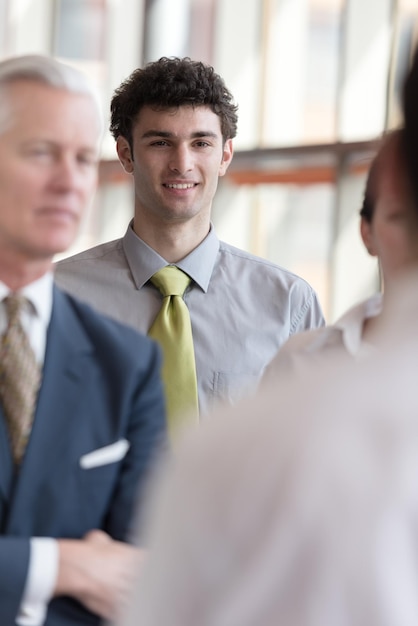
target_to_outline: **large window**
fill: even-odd
[[[239,105],[239,131],[235,143],[236,152],[228,174],[221,182],[214,205],[213,220],[220,237],[289,268],[307,279],[319,293],[328,321],[333,321],[345,308],[379,288],[378,267],[363,249],[358,232],[358,214],[368,168],[382,131],[400,123],[399,97],[412,49],[417,40],[418,10],[417,0],[3,0],[0,4],[0,55],[32,52],[54,54],[86,71],[101,89],[106,118],[112,92],[135,67],[163,55],[187,55],[211,63],[224,78]],[[117,161],[112,137],[105,135],[99,193],[74,251],[122,235],[133,210],[132,184]]]
[[[54,32],[54,40],[53,53],[59,57],[89,62],[103,62],[105,55],[106,16],[106,0],[63,0],[59,0],[56,4],[56,18]]]

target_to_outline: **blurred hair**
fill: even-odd
[[[376,156],[372,162],[368,173],[364,195],[362,205],[359,213],[361,218],[365,219],[369,224],[372,222],[374,211],[376,198],[375,195],[376,179],[378,175],[378,168],[376,162]]]
[[[398,161],[403,163],[403,146],[405,131],[403,128],[398,128],[385,134],[369,169],[366,184],[362,205],[359,213],[361,218],[365,219],[371,225],[375,210],[375,206],[379,196],[379,182],[385,174],[384,172],[390,151],[395,150],[398,157]]]
[[[121,135],[127,140],[132,150],[132,126],[141,108],[145,106],[149,106],[158,110],[162,110],[184,106],[208,106],[220,118],[221,130],[224,141],[235,136],[237,131],[237,105],[234,104],[232,95],[227,88],[222,78],[215,72],[213,67],[188,58],[162,57],[157,61],[149,63],[143,68],[138,68],[115,90],[111,103],[111,119],[110,130],[115,140]]]
[[[7,89],[10,84],[20,80],[29,80],[58,89],[64,89],[70,93],[90,96],[96,107],[101,130],[103,126],[103,116],[99,96],[87,77],[82,72],[51,57],[40,55],[24,55],[8,58],[0,62],[0,132],[2,132],[9,121],[13,113],[7,99]]]
[[[404,144],[407,163],[408,172],[410,176],[415,200],[415,209],[418,215],[418,49],[417,47],[412,61],[412,65],[405,81],[403,95],[403,107],[405,126]]]

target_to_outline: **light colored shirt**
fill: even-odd
[[[418,517],[418,396],[416,392],[418,364],[418,273],[385,307],[374,328],[374,352],[357,361],[341,345],[319,364],[310,363],[309,377],[290,372],[238,406],[225,408],[187,435],[150,492],[153,500],[147,508],[150,558],[141,566],[126,616],[119,621],[117,626],[243,626],[289,624],[301,626],[413,626],[418,620],[418,553],[416,549],[416,521]]]
[[[363,330],[366,320],[378,316],[382,310],[382,294],[378,293],[349,309],[335,324],[297,334],[289,339],[280,349],[267,368],[263,377],[263,382],[274,379],[290,370],[300,370],[312,360],[327,359],[332,358],[333,354],[341,353],[354,359],[359,360],[366,356],[374,350],[374,346],[364,339]]]
[[[324,325],[324,319],[316,294],[308,283],[288,270],[218,240],[213,226],[202,243],[176,265],[193,279],[184,297],[191,316],[197,374],[200,414],[207,414],[220,400],[233,403],[256,387],[264,369],[284,342],[294,333]],[[124,238],[103,244],[59,262],[56,267],[55,280],[60,287],[92,305],[102,312],[146,334],[161,306],[161,294],[149,281],[152,275],[168,263],[136,235],[130,224]]]
[[[55,539],[43,537],[35,537],[30,539],[30,558],[27,578],[19,613],[16,619],[17,626],[43,626],[46,616],[48,604],[52,597],[58,574],[59,555],[57,542]]]
[[[46,334],[50,319],[52,308],[52,293],[53,277],[52,273],[47,273],[35,282],[28,285],[19,291],[28,301],[28,306],[22,311],[21,322],[33,349],[38,363],[43,364],[46,344]],[[0,336],[5,332],[7,324],[7,318],[5,309],[3,303],[0,307]],[[0,282],[0,303],[12,291],[4,283]]]
[[[51,538],[38,537],[30,539],[30,558],[26,583],[19,614],[16,619],[16,623],[20,626],[41,626],[44,622],[48,603],[52,596],[58,571],[58,547],[56,541]],[[36,356],[38,362],[41,366],[44,361],[47,331],[52,311],[52,299],[53,277],[52,273],[48,273],[33,283],[18,291],[28,299],[28,306],[22,311],[21,322]],[[0,336],[4,333],[7,325],[7,317],[3,300],[10,292],[10,288],[0,281]]]

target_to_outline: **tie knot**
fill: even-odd
[[[27,301],[25,297],[19,294],[11,294],[3,300],[9,324],[13,324],[20,318],[20,314],[25,305]]]
[[[191,281],[191,278],[176,266],[169,265],[156,272],[150,279],[152,283],[157,287],[164,297],[174,295],[183,296],[184,292]]]

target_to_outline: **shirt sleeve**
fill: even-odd
[[[57,541],[51,538],[37,537],[31,538],[30,545],[30,559],[28,573],[22,600],[16,622],[17,626],[42,626],[46,616],[47,606],[53,594],[58,573],[58,563],[59,555]]]

